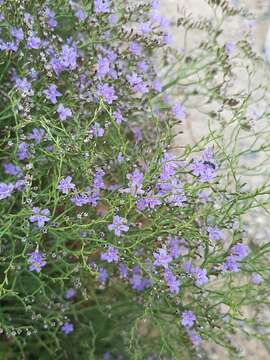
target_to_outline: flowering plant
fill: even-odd
[[[255,116],[254,103],[259,104],[255,88],[247,92],[229,94],[236,51],[255,67],[258,62],[245,38],[234,46],[217,42],[222,22],[229,16],[248,16],[243,10],[230,7],[226,1],[208,1],[209,5],[220,12],[216,22],[194,21],[186,15],[178,19],[178,25],[189,31],[197,29],[212,34],[194,53],[186,49],[180,51],[173,47],[168,21],[161,16],[157,0],[128,5],[126,1],[95,0],[89,1],[56,0],[52,1],[0,1],[1,131],[1,179],[0,183],[1,275],[0,287],[1,313],[0,353],[6,358],[79,359],[119,359],[190,358],[203,351],[203,344],[212,341],[223,346],[230,352],[238,352],[230,333],[242,327],[247,334],[263,338],[268,323],[259,320],[260,306],[267,304],[269,242],[256,242],[248,232],[249,216],[257,208],[268,212],[269,186],[264,172],[260,184],[253,187],[244,179],[257,173],[258,166],[247,160],[254,154],[267,154],[269,146],[265,112]],[[179,150],[177,136],[179,125],[186,123],[194,107],[203,114],[198,97],[215,106],[204,111],[208,126],[207,134],[193,145],[188,145]],[[256,309],[256,316],[243,315],[243,307],[251,305]],[[244,148],[237,145],[245,140]],[[266,123],[257,125],[258,119]]]

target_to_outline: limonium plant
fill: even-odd
[[[4,359],[196,359],[205,354],[206,343],[220,344],[231,354],[239,353],[237,341],[231,336],[241,330],[246,334],[266,342],[269,330],[263,311],[269,303],[269,242],[267,236],[260,242],[250,236],[254,211],[269,213],[269,189],[267,166],[269,143],[269,131],[267,109],[255,112],[262,98],[268,95],[267,86],[260,88],[261,94],[257,96],[258,86],[250,80],[262,63],[252,51],[250,33],[245,33],[237,43],[223,41],[221,36],[226,19],[237,15],[251,21],[246,10],[232,7],[227,1],[209,1],[205,4],[214,10],[215,17],[211,23],[204,19],[196,20],[185,13],[177,22],[179,32],[188,33],[195,30],[208,35],[193,51],[173,46],[169,21],[162,15],[157,1],[96,0],[68,1],[0,0],[1,149],[0,198],[1,263],[0,282],[0,356]],[[195,108],[207,133],[192,145],[182,146],[178,129],[189,120]],[[230,85],[235,76],[234,67],[246,70],[250,85],[241,91],[231,89]],[[259,166],[255,158],[259,153],[263,156]],[[250,181],[255,177],[260,180],[255,185]]]

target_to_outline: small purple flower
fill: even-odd
[[[184,120],[186,117],[186,113],[184,109],[182,104],[179,102],[177,103],[173,106],[171,110],[172,112],[172,113],[177,120]]]
[[[120,125],[124,120],[124,119],[120,111],[118,110],[113,112],[113,116],[115,119],[116,123]]]
[[[55,19],[55,12],[52,10],[48,8],[46,8],[45,11],[45,13],[47,17],[47,22],[49,27],[51,28],[55,28],[58,24],[58,23]]]
[[[97,76],[101,79],[103,78],[109,73],[110,69],[110,62],[108,58],[106,57],[100,57],[97,64]]]
[[[22,175],[22,171],[20,167],[15,165],[11,163],[6,163],[2,166],[4,167],[4,172],[9,175],[13,176],[17,176],[18,177]]]
[[[113,231],[113,229],[116,236],[121,236],[122,232],[126,232],[130,229],[129,228],[126,224],[125,226],[126,220],[125,218],[121,218],[120,216],[116,215],[113,219],[113,223],[108,225],[108,229],[111,231]]]
[[[79,21],[79,22],[83,22],[87,17],[87,15],[85,11],[81,8],[78,8],[75,13],[75,15]]]
[[[32,35],[28,37],[26,47],[30,49],[38,49],[40,48],[42,44],[42,40],[38,37],[34,35],[36,34],[32,34]]]
[[[57,97],[60,97],[62,95],[57,89],[56,85],[55,84],[51,84],[49,88],[44,90],[43,93],[47,99],[51,101],[54,104],[58,103],[57,102]]]
[[[129,181],[129,187],[123,190],[122,191],[122,192],[127,193],[129,193],[135,196],[139,194],[143,194],[144,192],[144,190],[142,188],[142,183],[144,178],[144,174],[137,169],[132,173],[127,175],[127,177]]]
[[[128,270],[126,266],[122,263],[119,263],[119,266],[120,278],[127,278],[128,276]]]
[[[25,180],[21,179],[22,180],[17,180],[14,187],[16,190],[21,191],[25,188],[26,182]]]
[[[21,91],[21,92],[25,94],[29,94],[32,89],[32,85],[31,84],[27,79],[25,76],[24,78],[20,79],[22,78],[16,78],[16,85],[17,89]]]
[[[142,34],[147,34],[151,32],[151,22],[148,21],[148,22],[141,23],[139,26],[139,29]]]
[[[238,272],[239,270],[239,264],[236,258],[237,257],[232,256],[228,256],[223,264],[221,268],[223,272],[228,271],[234,272]]]
[[[68,70],[73,70],[77,67],[77,63],[78,53],[77,49],[75,45],[70,46],[65,44],[65,45],[62,46],[62,48],[60,56],[60,62],[63,67]]]
[[[263,278],[257,273],[252,273],[251,278],[251,282],[256,285],[258,285],[262,283],[263,282]]]
[[[155,79],[152,83],[152,85],[153,89],[157,92],[161,92],[162,90],[162,85],[159,79]]]
[[[108,273],[106,269],[102,267],[99,270],[98,281],[103,284],[107,281],[108,277]]]
[[[234,245],[231,250],[232,255],[239,261],[243,260],[244,258],[248,256],[249,251],[249,247],[248,246],[244,244],[239,243],[235,245]]]
[[[178,294],[180,289],[180,282],[172,272],[171,270],[167,269],[166,269],[164,273],[164,278],[168,286],[169,286],[170,292],[174,294]]]
[[[199,180],[202,182],[209,182],[213,180],[216,176],[215,166],[213,163],[194,159],[191,165],[190,164],[190,168],[195,176],[199,177]]]
[[[107,261],[109,263],[113,262],[117,262],[119,261],[118,252],[114,247],[110,246],[109,245],[107,252],[103,253],[102,253],[100,257],[102,261]]]
[[[98,168],[95,173],[92,186],[93,186],[95,190],[105,189],[105,185],[103,179],[105,172],[100,168]]]
[[[129,50],[135,55],[140,56],[142,53],[141,45],[139,43],[135,42],[131,42],[129,45]]]
[[[66,290],[64,294],[64,298],[68,300],[73,299],[76,295],[77,293],[75,289],[73,288],[69,288],[71,289]]]
[[[93,133],[96,138],[101,137],[103,137],[105,130],[98,124],[100,123],[95,122],[92,127],[92,129]]]
[[[202,340],[202,339],[193,328],[192,330],[188,330],[188,332],[187,332],[190,339],[190,340],[194,346],[199,346],[201,344]]]
[[[171,256],[172,255],[167,254],[167,253],[166,249],[160,248],[162,249],[158,249],[158,252],[153,253],[154,259],[155,257],[154,266],[163,266],[166,270],[168,267],[169,263],[173,260]]]
[[[98,85],[97,94],[98,96],[103,97],[104,101],[109,104],[113,104],[111,103],[118,98],[115,94],[115,91],[113,87],[108,85],[109,84],[100,84]]]
[[[40,208],[38,207],[33,207],[32,212],[33,210],[34,215],[30,216],[29,221],[32,222],[37,222],[38,227],[40,228],[44,227],[45,223],[49,221],[50,219],[48,216],[50,215],[50,211],[47,209],[40,210]]]
[[[195,323],[196,321],[196,317],[192,311],[188,310],[187,310],[183,312],[181,318],[182,319],[181,322],[184,327],[188,329],[192,327]]]
[[[22,28],[19,28],[19,29],[15,27],[12,27],[11,31],[11,35],[17,40],[20,42],[21,41],[24,39],[24,33]]]
[[[61,331],[65,334],[67,335],[73,332],[74,331],[74,327],[72,323],[68,322],[66,322],[66,324],[65,322],[61,328]]]
[[[29,254],[28,260],[27,260],[30,265],[29,268],[30,271],[33,271],[40,272],[42,268],[46,265],[47,262],[44,259],[44,254],[36,250],[36,251],[33,252]]]
[[[35,140],[36,144],[40,144],[41,141],[43,137],[45,132],[44,129],[40,128],[41,129],[34,128],[32,131],[32,133],[28,135],[28,139],[32,139]]]
[[[109,0],[95,0],[94,5],[95,12],[98,14],[102,14],[109,13],[110,11],[110,5],[111,1]]]
[[[148,279],[142,276],[140,272],[133,271],[133,274],[131,278],[130,277],[130,282],[132,286],[133,289],[138,291],[142,291],[151,286],[151,281]]]
[[[14,189],[14,185],[11,183],[6,184],[4,183],[0,183],[0,200],[7,198],[11,196],[12,192]]]
[[[195,283],[197,286],[201,286],[207,284],[209,280],[207,276],[207,270],[205,269],[198,268],[194,268],[192,271],[196,279]]]
[[[22,161],[30,157],[30,154],[28,150],[28,145],[24,142],[23,142],[19,144],[17,155],[18,159]]]
[[[192,274],[194,269],[192,263],[188,261],[187,261],[183,263],[183,270],[188,274]]]
[[[68,118],[72,116],[72,111],[67,107],[66,107],[61,103],[60,103],[57,109],[57,113],[59,114],[59,117],[61,121],[65,121]]]
[[[67,177],[61,180],[60,181],[57,188],[64,194],[68,194],[69,192],[69,190],[74,190],[75,188],[75,184],[70,181],[72,181],[72,177],[71,176],[67,176]]]
[[[223,232],[216,227],[209,226],[207,229],[209,236],[209,240],[212,241],[217,241],[223,238]]]
[[[225,45],[225,49],[228,56],[231,57],[234,51],[236,46],[234,42],[227,42]]]

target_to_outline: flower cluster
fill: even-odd
[[[236,304],[245,303],[243,297],[251,288],[260,297],[267,278],[267,264],[259,262],[268,251],[268,246],[249,246],[242,215],[256,206],[251,199],[270,193],[260,188],[254,193],[246,191],[234,168],[237,156],[227,154],[219,141],[223,135],[214,131],[194,146],[178,152],[174,142],[175,126],[188,121],[191,113],[189,99],[198,90],[203,94],[210,86],[213,98],[222,98],[221,109],[233,100],[224,96],[227,87],[221,89],[214,75],[223,61],[232,61],[237,45],[228,44],[217,49],[218,44],[203,46],[196,50],[196,59],[171,46],[170,23],[161,14],[158,1],[129,2],[123,0],[65,1],[20,1],[4,2],[0,0],[0,58],[2,87],[1,108],[0,190],[1,272],[3,276],[0,295],[3,305],[1,348],[9,344],[10,357],[34,358],[41,353],[44,358],[102,358],[107,359],[116,357],[154,359],[164,352],[164,359],[183,353],[188,342],[190,347],[198,347],[203,340],[211,338],[211,329],[225,329],[212,338],[221,344],[225,333],[231,333],[234,319],[226,320],[222,312],[222,303],[236,310]],[[211,60],[207,85],[195,91],[188,83],[192,65],[199,73],[206,67],[197,53],[202,50],[204,62],[206,49],[211,49],[219,61]],[[239,272],[246,291],[235,294],[233,285]],[[180,72],[175,79],[168,62],[181,63]],[[247,98],[233,116],[237,120],[246,108]],[[177,84],[182,88],[177,100],[170,88]],[[226,63],[225,71],[220,78],[227,79],[231,65]],[[142,336],[141,322],[153,336]],[[230,283],[230,298],[222,287]],[[232,134],[237,134],[245,128],[242,123]],[[180,342],[174,344],[175,333]]]

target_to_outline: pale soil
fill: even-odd
[[[263,57],[264,44],[268,27],[270,24],[270,0],[231,0],[231,4],[242,4],[255,14],[256,22],[256,26],[253,32],[253,42],[255,51]],[[178,17],[183,7],[195,17],[204,16],[211,19],[212,13],[205,0],[160,0],[162,14],[171,20],[173,24]],[[178,140],[179,144],[184,146],[187,144],[193,144],[200,139],[207,129],[205,125],[205,119],[194,109],[189,111],[189,115],[187,120],[183,125],[183,135],[179,135]],[[258,341],[245,338],[243,335],[233,335],[234,341],[239,347],[242,359],[249,360],[270,360],[270,351]],[[229,25],[225,35],[225,40],[230,41],[237,41],[244,31],[245,27],[249,25],[240,19],[233,19]],[[208,360],[229,360],[234,359],[216,344],[207,344],[205,348]],[[183,45],[183,32],[174,26],[173,37],[173,43],[176,48],[181,49]],[[251,227],[255,229],[262,228],[266,221],[259,213],[252,221]],[[270,76],[270,65],[265,65],[258,74],[257,79],[258,83],[267,76]],[[193,46],[201,41],[201,34],[195,33],[187,39]],[[237,79],[235,86],[245,87],[246,81],[245,77],[241,75]],[[264,232],[258,236],[258,241],[266,241]],[[205,359],[205,355],[199,353],[199,358]],[[266,310],[265,316],[270,317],[269,311]],[[265,100],[266,106],[270,103],[267,98]],[[255,179],[253,180],[256,184],[259,179]]]

